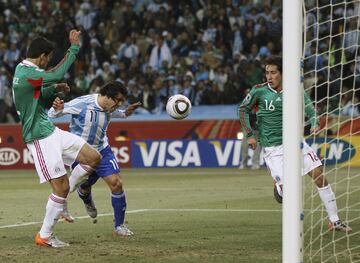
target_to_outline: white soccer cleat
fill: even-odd
[[[59,240],[56,236],[52,235],[50,237],[46,238],[41,238],[39,233],[37,233],[37,234],[35,237],[35,243],[40,246],[44,246],[56,248],[68,247],[70,245],[67,243]]]
[[[257,170],[261,168],[260,165],[254,165],[250,168],[253,170]]]
[[[242,169],[241,170],[246,168],[246,166],[242,164],[238,167],[238,169]]]
[[[117,227],[116,227],[114,231],[114,235],[119,236],[131,236],[135,234],[131,231],[131,229],[130,231],[126,225],[122,225]]]

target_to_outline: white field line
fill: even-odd
[[[222,170],[218,171],[217,170],[209,171],[182,171],[171,171],[166,170],[168,171],[155,171],[157,172],[151,171],[144,172],[130,171],[132,172],[126,171],[121,172],[122,174],[126,176],[141,176],[162,175],[203,175],[207,174],[212,175],[228,175],[241,174],[245,174],[243,171],[239,170],[234,170],[226,171]]]
[[[148,212],[281,212],[281,210],[273,209],[274,210],[268,209],[253,210],[251,209],[136,209],[138,210],[134,210],[126,211],[126,214],[130,214]],[[39,222],[28,222],[15,224],[7,225],[0,226],[0,229],[11,228],[21,227],[26,226],[41,224],[43,222],[41,221]],[[98,214],[98,218],[99,217],[113,216],[113,213],[105,213],[101,214]],[[78,217],[74,217],[75,220],[91,218],[88,216],[80,216]],[[62,219],[58,221],[65,221]]]
[[[198,209],[194,208],[196,209],[141,209],[126,211],[126,214],[131,214],[147,212],[224,212],[247,213],[277,213],[283,211],[280,209]],[[14,228],[32,225],[42,224],[42,221],[39,222],[28,222],[15,224],[7,225],[0,226],[0,229],[10,228]],[[99,217],[113,216],[113,213],[104,213],[102,214],[98,214],[98,218]],[[89,216],[80,216],[78,217],[74,217],[74,219],[78,220],[90,218]],[[360,210],[360,209],[352,209],[348,212],[359,212]],[[65,221],[62,219],[58,221]]]

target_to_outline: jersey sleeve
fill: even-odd
[[[47,100],[51,100],[52,98],[52,101],[57,93],[56,86],[57,85],[53,84],[48,86],[43,86],[41,89],[41,95],[43,98],[43,99]]]
[[[317,113],[313,105],[313,103],[309,96],[306,92],[304,92],[304,96],[305,112],[305,116],[309,118],[311,125],[312,128],[319,126],[319,120],[317,116]]]
[[[51,69],[46,71],[41,69],[35,69],[32,73],[32,79],[36,80],[41,79],[42,81],[42,85],[45,87],[50,87],[51,84],[54,84],[62,79],[76,58],[76,54],[77,54],[79,50],[79,46],[77,45],[71,45],[63,59],[53,68]]]
[[[250,115],[252,111],[254,106],[256,105],[257,99],[257,91],[258,89],[254,87],[247,95],[241,103],[239,107],[239,117],[242,130],[246,135],[248,137],[246,138],[253,137],[253,128],[251,127],[250,120]]]
[[[51,118],[57,118],[63,116],[67,114],[75,115],[79,115],[84,108],[86,107],[86,103],[81,100],[80,98],[76,98],[64,104],[64,109],[61,111],[54,111],[56,110],[52,107],[50,108],[48,112],[48,116]]]
[[[56,86],[57,85],[53,84],[49,86],[43,86],[41,87],[41,91],[40,100],[44,107],[47,108],[51,107],[51,106],[53,102],[56,97],[57,93]]]

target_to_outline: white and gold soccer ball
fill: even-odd
[[[166,110],[169,115],[173,118],[179,120],[186,118],[191,112],[191,110],[192,106],[190,101],[186,96],[179,94],[170,97],[167,102],[166,106]]]

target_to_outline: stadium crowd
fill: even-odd
[[[27,44],[35,35],[43,35],[57,44],[56,50],[53,55],[51,66],[57,64],[68,47],[67,36],[69,29],[76,27],[82,30],[81,51],[73,68],[65,77],[72,89],[69,99],[82,95],[97,92],[102,84],[113,79],[121,80],[128,86],[130,93],[128,100],[130,104],[136,101],[142,102],[142,113],[156,114],[164,110],[164,104],[169,96],[178,93],[186,95],[194,105],[237,104],[243,98],[245,90],[264,80],[262,63],[268,56],[281,54],[282,44],[282,35],[281,0],[168,0],[128,0],[108,1],[104,0],[66,1],[44,1],[0,1],[0,83],[0,122],[16,122],[17,118],[11,95],[11,77],[18,62],[25,58]],[[309,45],[307,56],[313,58],[318,46]],[[319,63],[319,57],[305,63]],[[315,78],[313,73],[308,78]],[[322,61],[326,63],[326,57]]]

